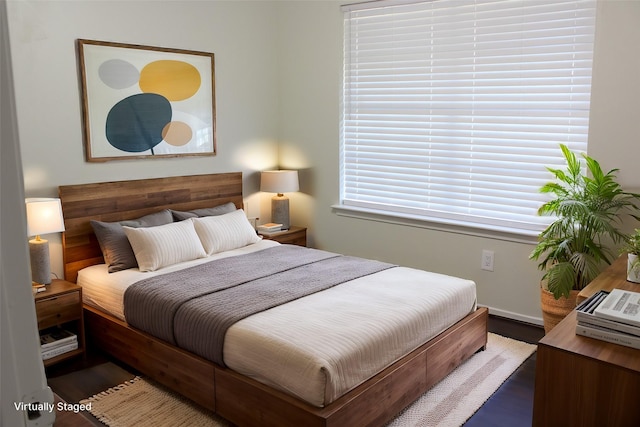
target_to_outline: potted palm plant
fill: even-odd
[[[621,253],[627,253],[627,280],[636,283],[640,283],[640,229],[635,229],[633,234],[627,236],[620,250]]]
[[[638,219],[633,213],[638,210],[636,203],[640,199],[640,195],[623,191],[616,179],[617,168],[604,173],[597,161],[585,154],[581,154],[588,173],[584,173],[583,164],[574,153],[565,145],[560,146],[566,161],[566,169],[546,168],[555,176],[555,181],[543,185],[539,191],[554,196],[537,210],[539,215],[553,216],[554,220],[547,228],[540,233],[537,245],[529,258],[539,261],[538,268],[544,272],[541,284],[541,302],[546,333],[548,332],[576,306],[575,302],[578,292],[591,282],[614,257],[610,246],[624,240],[625,236],[618,228],[623,215],[627,213]]]

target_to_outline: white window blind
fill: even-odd
[[[573,151],[586,152],[587,142],[596,0],[537,0],[529,1],[443,0],[427,2],[400,1],[373,2],[344,6],[344,54],[343,111],[341,135],[341,205],[421,218],[532,235],[543,229],[548,220],[537,216],[537,210],[544,200],[538,189],[553,177],[544,167],[564,165],[559,143],[567,144]]]

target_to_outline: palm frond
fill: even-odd
[[[608,242],[617,243],[623,241],[628,242],[627,237],[618,228],[622,216],[627,214],[640,221],[639,207],[640,201],[640,194],[625,192],[617,180],[618,169],[612,169],[605,173],[597,160],[583,153],[580,158],[562,143],[560,147],[566,162],[566,169],[547,168],[553,175],[556,181],[548,182],[540,188],[540,192],[554,195],[553,199],[541,205],[538,211],[539,215],[552,216],[557,218],[540,233],[538,243],[530,255],[531,259],[539,261],[538,268],[545,271],[544,278],[556,298],[569,295],[570,290],[583,288],[600,273],[602,266],[611,262],[613,255],[607,246]],[[640,252],[640,232],[638,232],[638,249]]]

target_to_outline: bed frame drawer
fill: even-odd
[[[431,388],[450,373],[463,362],[469,358],[477,351],[486,347],[488,330],[487,327],[488,309],[483,307],[478,309],[471,315],[466,318],[449,329],[449,333],[440,335],[432,340],[431,344],[427,350],[427,359],[429,368],[426,373],[427,377],[427,388]]]
[[[198,404],[212,411],[216,411],[215,392],[215,369],[213,363],[171,345],[130,327],[125,323],[94,308],[84,305],[84,312],[87,334],[93,344],[147,376],[194,401]]]

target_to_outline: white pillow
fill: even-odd
[[[122,226],[134,252],[140,271],[154,271],[160,268],[181,262],[205,257],[206,253],[195,231],[194,225],[191,219],[164,225],[144,228],[135,228]]]
[[[192,218],[197,233],[207,254],[210,255],[220,252],[243,247],[261,240],[246,217],[245,213],[241,208],[236,211],[222,215],[208,217]]]

